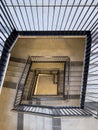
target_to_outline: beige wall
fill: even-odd
[[[85,40],[84,36],[83,38],[79,37],[80,38],[19,38],[14,47],[12,50],[11,55],[13,57],[19,58],[23,58],[25,59],[29,56],[27,55],[36,56],[68,56],[70,57],[72,61],[82,61],[84,57]]]
[[[56,68],[54,69],[59,69],[63,70],[64,68],[64,63],[33,63],[32,65],[32,69],[34,69],[38,68],[38,69],[42,68],[51,69]]]
[[[4,88],[3,86],[2,92],[0,96],[0,130],[17,130],[17,116],[19,114],[10,110],[14,107],[13,106],[14,101],[16,90],[14,89]]]

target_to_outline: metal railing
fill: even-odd
[[[78,116],[79,118],[79,116],[83,117],[87,116],[86,117],[92,116],[92,114],[87,110],[80,109],[79,107],[51,107],[47,106],[49,107],[43,107],[45,106],[41,107],[40,106],[38,107],[39,106],[25,105],[20,105],[13,109],[14,110],[20,112],[25,112],[29,114],[39,114],[51,116],[55,117],[66,116],[72,116],[70,117],[74,116]]]
[[[64,93],[64,96],[65,98],[67,97],[67,99],[69,99],[69,91],[70,91],[70,58],[68,58],[68,60],[65,62],[65,64],[64,64],[64,86],[63,86],[63,93]],[[68,75],[66,76],[66,75]],[[66,97],[65,96],[66,96]]]
[[[24,91],[26,80],[28,76],[29,70],[31,66],[31,60],[30,56],[29,56],[25,64],[25,66],[21,76],[18,83],[17,84],[17,90],[15,98],[14,105],[15,106],[19,105],[21,103]]]
[[[94,28],[92,28],[92,33],[91,31],[92,37],[91,35],[92,39],[91,49],[90,56],[89,69],[87,83],[86,94],[85,98],[85,102],[84,106],[85,108],[90,110],[92,113],[98,117],[98,40],[97,42],[98,37],[95,35],[98,35],[97,28],[97,26],[94,26]],[[97,21],[95,24],[98,23]]]
[[[7,9],[9,8],[7,7],[5,7],[4,2],[1,0],[0,3],[0,14],[1,12],[0,21],[0,28],[1,26],[0,33],[0,91],[3,85],[3,82],[6,69],[6,64],[8,63],[8,59],[10,54],[10,50],[12,46],[18,35],[18,34],[13,23],[10,15],[9,14]]]
[[[79,0],[78,2],[75,0],[68,0],[66,1],[60,0],[60,2],[56,1],[58,0],[53,1],[47,0],[47,2],[35,0],[35,2],[31,0],[23,0],[23,2],[21,2],[18,0],[16,0],[14,3],[14,0],[8,0],[10,1],[4,0],[5,6],[6,7],[8,7],[9,11],[9,13],[11,16],[13,20],[13,22],[18,30],[34,31],[39,30],[45,31],[46,30],[55,31],[60,30],[89,30],[95,22],[97,19],[97,10],[98,4],[97,0],[93,0],[87,1],[89,0],[83,1]],[[24,10],[24,13],[21,11]],[[26,17],[26,21],[25,19]]]

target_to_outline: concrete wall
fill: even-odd
[[[80,38],[37,38],[39,39],[35,38],[19,38],[14,47],[12,50],[11,55],[13,57],[25,59],[29,56],[27,55],[36,56],[68,56],[70,57],[72,61],[83,61],[84,57],[85,40],[84,36],[83,38],[79,37]]]
[[[64,68],[64,63],[33,63],[32,65],[32,69],[38,69],[36,68],[41,69],[54,69],[52,68],[63,70]]]
[[[5,77],[4,86],[3,84],[4,88],[6,86],[11,88],[15,88],[20,78],[24,68],[25,63],[17,62],[10,60],[7,70],[7,72]]]

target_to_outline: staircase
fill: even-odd
[[[60,71],[59,74],[59,79],[58,92],[59,94],[63,94],[63,90],[64,80],[64,71]]]
[[[31,89],[34,89],[36,84],[37,75],[35,71],[30,71],[31,66],[31,62],[32,63],[30,58],[29,57],[24,68],[24,70],[22,74],[19,82],[17,87],[17,91],[14,104],[14,108],[12,110],[20,112],[24,112],[26,113],[43,115],[50,116],[58,117],[61,116],[92,116],[91,112],[90,112],[86,109],[81,109],[80,107],[72,106],[74,107],[65,106],[67,107],[61,106],[46,106],[38,104],[38,101],[36,104],[32,104],[32,98],[33,94],[32,96],[33,90]],[[64,73],[61,73],[59,79],[60,77],[61,81],[60,83],[62,87],[63,85],[63,80],[62,80],[64,76],[63,77]],[[60,86],[60,91],[63,92],[63,88],[62,90]],[[63,97],[59,97],[60,99]],[[49,98],[47,97],[46,97],[47,99],[46,100]],[[25,102],[26,100],[27,102],[27,103]],[[54,97],[53,98],[54,100]],[[36,100],[35,101],[36,103]],[[40,101],[39,102],[40,104]]]
[[[28,94],[32,80],[33,76],[33,72],[30,71],[28,75],[27,80],[25,86],[23,97],[23,100],[27,100],[28,96]]]
[[[16,106],[20,104],[22,100],[23,96],[24,88],[28,77],[28,73],[31,65],[30,61],[30,57],[29,56],[26,63],[22,74],[18,84],[17,85],[17,91],[14,103],[14,106]]]
[[[23,112],[31,114],[41,114],[39,115],[43,114],[41,115],[53,116],[57,116],[55,117],[62,116],[92,116],[92,114],[90,114],[90,112],[86,110],[81,109],[78,107],[39,107],[27,105],[20,105],[18,106],[13,109],[11,109],[19,112]]]

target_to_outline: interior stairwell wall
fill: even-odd
[[[78,38],[69,39],[71,38],[63,39],[35,39],[19,38],[19,39],[12,50],[11,55],[12,59],[11,57],[10,61],[6,76],[4,86],[7,86],[15,88],[21,74],[23,69],[25,60],[28,55],[34,56],[39,55],[45,56],[49,55],[54,56],[69,56],[71,60],[70,79],[70,98],[80,98],[81,81],[82,77],[83,63],[84,54],[85,44],[85,38]],[[34,68],[34,63],[33,66]],[[58,67],[60,67],[59,65]]]

